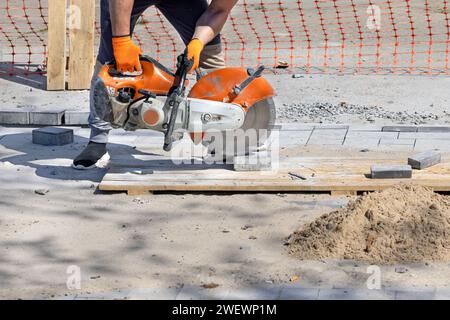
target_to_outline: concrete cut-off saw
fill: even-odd
[[[174,142],[183,138],[186,131],[197,145],[201,143],[210,148],[210,152],[226,157],[247,154],[263,145],[270,136],[276,117],[276,113],[274,101],[275,91],[266,79],[262,77],[264,69],[263,65],[257,69],[227,68],[217,70],[203,76],[193,85],[191,90],[187,93],[188,82],[187,77],[193,63],[184,54],[178,57],[177,69],[175,74],[152,58],[145,56],[140,57],[143,73],[136,75],[125,75],[118,72],[113,64],[104,65],[94,83],[94,104],[107,104],[107,108],[98,108],[104,111],[102,115],[103,120],[110,122],[114,128],[122,128],[128,131],[143,129],[155,130],[165,134],[163,150],[171,151]]]

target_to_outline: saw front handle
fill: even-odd
[[[174,129],[178,115],[179,106],[183,101],[185,93],[186,85],[186,78],[194,63],[194,62],[191,58],[190,61],[187,57],[187,52],[179,56],[178,59],[177,70],[175,76],[175,80],[173,85],[169,92],[169,95],[165,103],[164,108],[164,113],[168,114],[171,108],[170,117],[167,123],[163,124],[163,129],[165,129],[165,136],[163,149],[168,152],[171,151],[173,143],[173,135]]]

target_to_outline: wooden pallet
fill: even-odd
[[[363,157],[307,157],[292,158],[281,161],[279,171],[275,172],[234,172],[232,165],[222,165],[192,164],[174,165],[170,159],[155,155],[145,155],[138,158],[121,157],[113,159],[113,166],[105,176],[99,187],[103,191],[123,191],[131,195],[136,195],[159,191],[208,192],[329,192],[334,195],[347,194],[353,195],[359,192],[382,190],[403,183],[410,183],[429,187],[440,192],[450,192],[450,159],[444,159],[443,164],[421,171],[414,171],[413,179],[379,180],[374,180],[367,177],[370,172],[370,167],[375,164],[382,164],[391,165],[404,163],[406,159],[397,159],[382,157],[377,158]],[[308,178],[303,181],[299,176]]]

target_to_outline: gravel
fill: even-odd
[[[326,123],[346,123],[346,117],[352,116],[369,123],[373,123],[379,120],[387,120],[396,123],[405,123],[418,125],[428,123],[431,121],[441,121],[446,123],[450,123],[450,113],[447,113],[442,116],[432,113],[412,111],[388,111],[381,107],[349,104],[343,102],[338,104],[326,103],[303,103],[283,104],[281,108],[277,108],[279,122],[303,122]]]

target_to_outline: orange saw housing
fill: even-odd
[[[244,82],[249,76],[247,70],[240,68],[226,68],[214,71],[203,77],[195,84],[189,94],[189,98],[194,98],[229,103],[233,103],[241,105],[246,112],[255,104],[260,101],[275,96],[274,90],[266,79],[260,77],[255,79],[243,90],[238,95],[234,94],[234,88]],[[99,74],[111,96],[117,96],[120,89],[129,88],[133,89],[135,93],[133,101],[143,96],[138,91],[143,89],[160,96],[168,95],[176,76],[169,70],[156,61],[148,57],[142,57],[141,62],[143,70],[143,74],[136,76],[115,76],[110,74],[111,66],[104,65]]]

